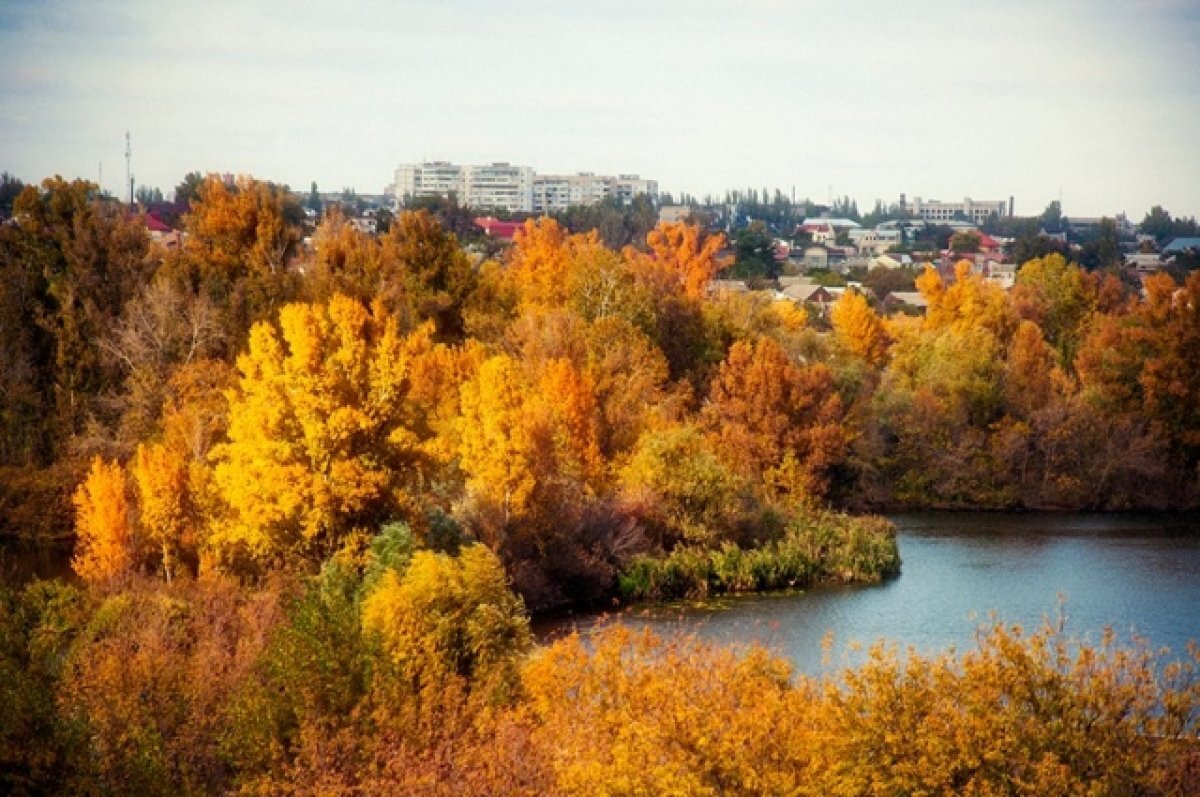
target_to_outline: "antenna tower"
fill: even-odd
[[[131,138],[128,129],[126,132],[126,151],[125,155],[126,159],[126,179],[129,189],[129,204],[133,206],[134,200],[134,179],[131,170],[131,158],[132,154],[131,147]]]

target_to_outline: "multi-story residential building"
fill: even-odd
[[[658,193],[658,185],[656,180],[642,179],[637,174],[623,174],[615,178],[605,178],[611,184],[611,194],[625,204],[629,204],[638,194],[645,194],[656,200]]]
[[[435,161],[416,164],[404,164],[397,168],[394,187],[395,195],[398,201],[403,202],[408,198],[426,196],[447,196],[451,194],[464,195],[464,180],[463,167],[443,161]]]
[[[901,195],[901,208],[913,216],[934,223],[940,223],[963,219],[975,225],[982,225],[990,215],[1004,217],[1012,214],[1012,197],[1008,201],[998,200],[974,200],[968,197],[961,202],[943,202],[936,200],[924,200],[915,196],[910,204],[905,202],[905,197]]]
[[[507,163],[494,163],[489,165],[463,167],[465,204],[474,208],[492,208],[515,212],[533,212],[533,171],[531,167],[511,165]]]
[[[590,173],[580,173],[572,175],[536,175],[530,167],[498,163],[481,166],[461,166],[440,161],[403,165],[397,169],[394,189],[397,202],[402,204],[412,197],[457,195],[464,204],[481,209],[495,208],[513,212],[539,213],[560,212],[573,205],[591,205],[613,196],[624,203],[631,202],[634,196],[644,193],[656,198],[658,193],[657,181],[640,179],[637,175],[601,176]]]
[[[612,195],[611,178],[599,177],[591,173],[582,172],[574,175],[535,175],[534,180],[534,192],[533,207],[535,213],[562,212],[572,205],[593,205]]]

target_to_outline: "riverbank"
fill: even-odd
[[[882,517],[858,517],[820,509],[797,517],[788,524],[781,538],[747,550],[727,542],[718,548],[679,547],[662,557],[639,555],[618,576],[618,593],[623,602],[658,601],[705,597],[722,594],[805,588],[817,583],[872,583],[901,569],[894,525]]]

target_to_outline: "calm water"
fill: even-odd
[[[821,640],[829,631],[835,636],[833,667],[860,661],[863,654],[847,650],[850,642],[870,643],[884,637],[927,653],[953,646],[960,650],[973,646],[975,630],[994,610],[1004,622],[1035,626],[1046,616],[1057,616],[1062,599],[1070,638],[1097,640],[1107,625],[1126,638],[1135,633],[1158,645],[1182,652],[1191,638],[1200,641],[1200,517],[1053,514],[947,513],[895,516],[903,565],[902,575],[876,586],[821,588],[802,594],[739,598],[705,606],[660,608],[623,615],[623,622],[648,625],[662,632],[681,627],[711,641],[736,642],[760,641],[792,659],[800,670],[813,675],[823,672]],[[538,628],[547,637],[576,626],[584,632],[598,621],[593,616]]]

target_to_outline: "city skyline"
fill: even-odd
[[[783,0],[595,4],[584,8],[541,0],[515,0],[499,9],[481,2],[356,3],[332,13],[324,3],[222,3],[168,8],[142,1],[96,3],[69,1],[0,5],[0,168],[30,183],[56,173],[96,180],[113,193],[123,194],[125,130],[132,131],[134,179],[167,195],[189,170],[247,173],[304,191],[314,181],[323,189],[381,193],[401,162],[525,163],[540,173],[637,174],[656,181],[663,193],[721,196],[727,188],[766,188],[821,202],[848,195],[865,211],[878,199],[895,203],[900,194],[945,200],[1015,198],[1018,215],[1034,215],[1060,197],[1065,212],[1088,217],[1126,212],[1135,222],[1155,203],[1178,216],[1200,216],[1200,155],[1193,143],[1200,107],[1200,11],[1190,2],[1019,2],[977,9],[946,2],[823,5]]]

